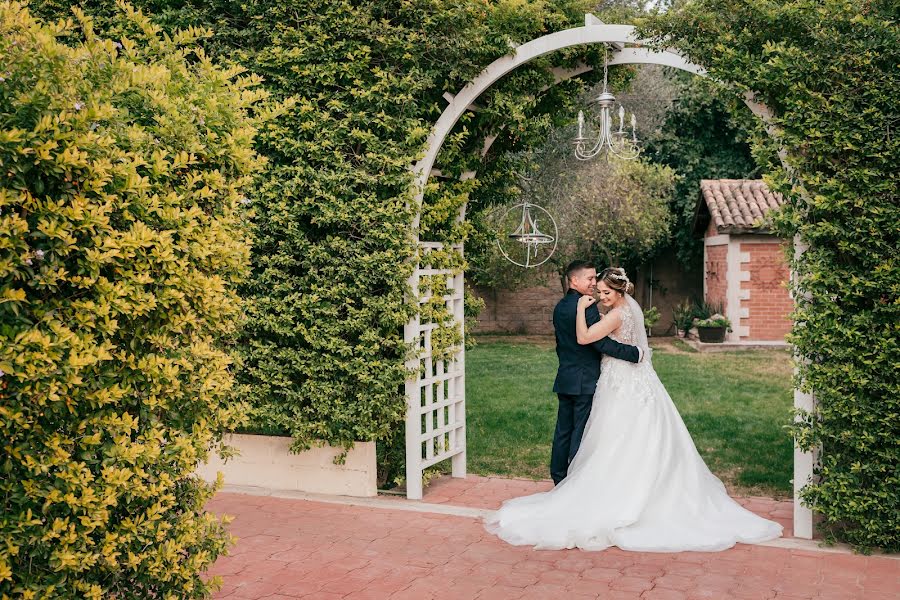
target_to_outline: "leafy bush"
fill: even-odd
[[[692,311],[694,319],[707,319],[714,315],[720,314],[724,313],[724,304],[721,302],[702,300],[696,300],[693,305]]]
[[[643,313],[644,319],[644,323],[649,333],[652,327],[660,320],[661,316],[659,311],[657,307],[651,306],[650,308],[644,309]]]
[[[143,16],[125,7],[120,30],[131,32],[114,41],[95,36],[91,21],[80,14],[80,34],[71,21],[43,26],[19,3],[1,2],[0,7],[0,166],[0,438],[0,598],[201,598],[213,585],[199,575],[228,547],[223,521],[202,508],[214,489],[192,473],[222,432],[239,424],[243,407],[229,400],[232,383],[227,343],[240,309],[234,287],[247,273],[249,251],[242,222],[242,190],[260,162],[251,147],[256,129],[247,112],[262,93],[252,90],[258,80],[216,67],[195,46],[198,29],[162,38]]]
[[[815,480],[803,488],[802,499],[823,517],[826,531],[863,549],[900,550],[900,386],[896,365],[900,363],[900,272],[897,249],[900,244],[900,172],[896,167],[900,138],[895,133],[900,93],[900,35],[895,2],[792,0],[780,3],[736,3],[725,0],[697,0],[649,22],[649,33],[706,67],[713,78],[730,84],[737,93],[752,92],[775,113],[770,130],[781,151],[783,166],[766,177],[771,189],[783,193],[789,202],[778,223],[783,236],[797,236],[809,249],[792,262],[796,308],[791,340],[804,360],[799,363],[801,386],[816,393],[817,411],[813,414],[801,413],[793,435],[802,449],[822,448]]]
[[[429,129],[446,103],[443,93],[460,88],[492,60],[509,52],[511,41],[521,43],[541,33],[563,28],[583,18],[581,2],[565,0],[551,4],[468,0],[358,1],[315,0],[237,4],[224,0],[179,3],[146,2],[166,30],[199,22],[216,29],[206,48],[220,60],[238,62],[259,75],[276,98],[296,98],[296,107],[260,132],[258,149],[270,162],[253,193],[255,237],[251,279],[241,292],[248,299],[247,320],[240,342],[243,367],[238,375],[251,409],[250,430],[293,435],[296,450],[321,440],[347,446],[358,440],[388,440],[401,426],[407,410],[402,386],[407,376],[402,329],[413,311],[405,295],[415,249],[408,236],[413,222],[411,166],[421,153]],[[554,81],[548,66],[575,63],[586,55],[583,49],[516,71],[478,101],[484,110],[464,116],[438,160],[445,175],[457,175],[472,167],[487,175],[480,165],[484,134],[502,132],[496,148],[506,148],[542,129],[545,121],[535,116],[552,112],[582,88],[577,81],[534,95],[534,90]],[[451,223],[479,181],[431,180],[422,221],[423,237],[457,243],[468,233],[468,226],[456,227]],[[465,265],[459,256],[446,258],[457,269]],[[459,340],[448,331],[447,341]]]

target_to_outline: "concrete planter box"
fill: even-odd
[[[222,472],[226,484],[230,485],[258,487],[273,490],[283,490],[362,497],[373,497],[377,495],[375,442],[357,442],[342,465],[335,464],[334,459],[342,450],[330,446],[316,447],[298,454],[290,454],[291,437],[238,434],[225,435],[225,444],[236,448],[239,454],[225,462],[213,453],[207,463],[199,466],[198,473],[204,480],[215,481],[218,472]]]

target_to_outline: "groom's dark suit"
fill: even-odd
[[[559,402],[558,415],[552,450],[550,470],[553,481],[557,484],[566,477],[568,465],[578,450],[589,414],[600,371],[600,359],[602,354],[636,363],[640,359],[637,347],[620,343],[607,337],[588,345],[578,345],[576,334],[577,303],[582,294],[570,289],[567,294],[555,307],[553,317],[559,366],[553,390],[558,394]],[[586,309],[586,320],[589,327],[601,319],[596,303]]]

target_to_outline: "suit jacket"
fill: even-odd
[[[593,395],[600,372],[600,360],[602,354],[636,363],[640,359],[637,347],[620,343],[607,336],[589,345],[580,345],[577,341],[576,328],[577,305],[581,294],[574,290],[570,290],[555,307],[553,317],[559,366],[553,389],[554,393],[576,395]],[[600,313],[595,303],[586,310],[586,320],[589,327],[600,320]]]

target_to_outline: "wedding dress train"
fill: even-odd
[[[728,496],[723,483],[710,472],[697,450],[671,398],[657,376],[649,360],[634,364],[604,356],[591,413],[577,454],[570,465],[567,478],[549,492],[509,500],[484,522],[487,529],[512,545],[532,545],[539,549],[579,548],[598,551],[613,545],[626,550],[654,552],[695,551],[720,551],[740,542],[753,543],[781,537],[782,526],[749,512]],[[640,308],[629,295],[627,305],[622,307],[622,324],[613,339],[647,348]]]

